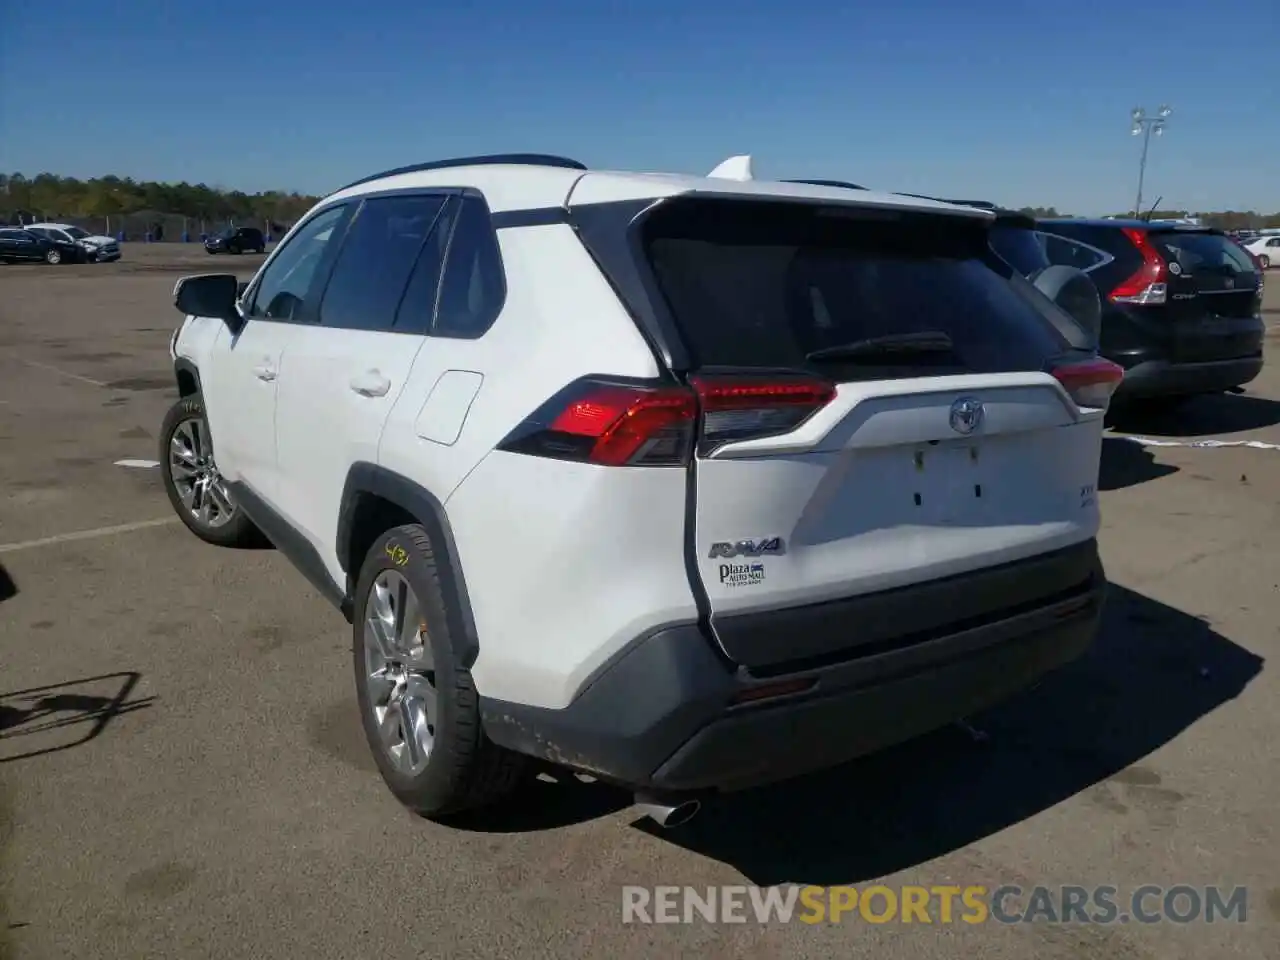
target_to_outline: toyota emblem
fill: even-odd
[[[973,434],[982,425],[985,414],[985,406],[979,399],[970,397],[957,399],[951,406],[950,413],[950,426],[958,433],[965,435]]]

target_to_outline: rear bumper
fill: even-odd
[[[1263,358],[1260,354],[1227,360],[1190,363],[1176,363],[1164,360],[1150,360],[1139,363],[1126,371],[1124,380],[1116,394],[1117,399],[1133,399],[1221,392],[1248,383],[1257,377],[1263,368]]]
[[[926,637],[906,636],[900,645],[853,646],[844,660],[761,677],[725,661],[695,623],[672,626],[639,638],[593,680],[571,705],[558,711],[481,698],[482,719],[488,736],[501,745],[633,787],[669,792],[739,789],[823,769],[912,738],[1001,701],[1084,652],[1096,634],[1106,582],[1093,540],[1081,547],[1092,558],[1087,576],[1075,589],[1046,598],[1034,607],[994,612],[982,622],[968,621]],[[791,623],[770,614],[777,642],[784,646],[805,621],[802,608]]]

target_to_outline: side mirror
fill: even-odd
[[[180,278],[174,289],[174,304],[181,314],[215,318],[223,321],[235,333],[243,326],[243,320],[237,308],[239,280],[232,274],[210,274]]]
[[[1101,298],[1095,285],[1090,277],[1078,269],[1063,265],[1053,265],[1038,270],[1028,278],[1038,290],[1079,323],[1088,334],[1095,348],[1099,340],[1102,308]]]
[[[236,300],[238,301],[242,300],[245,293],[249,285],[249,281],[242,281],[237,284]]]

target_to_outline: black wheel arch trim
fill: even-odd
[[[361,495],[372,495],[395,505],[414,517],[425,529],[432,544],[440,586],[444,597],[448,630],[459,665],[469,670],[479,655],[478,634],[457,548],[444,506],[436,496],[418,484],[384,467],[368,462],[357,462],[350,468],[344,486],[338,520],[336,544],[337,554],[347,576],[349,592],[358,574],[349,561],[351,544],[355,535],[353,520]]]
[[[175,377],[179,385],[179,391],[181,399],[201,391],[201,383],[198,368],[192,361],[184,357],[179,357],[174,360],[174,367]],[[190,377],[195,387],[194,391],[183,392],[181,386],[184,375]]]

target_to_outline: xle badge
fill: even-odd
[[[764,565],[760,563],[746,563],[742,564],[720,564],[719,569],[719,575],[721,584],[728,587],[739,587],[757,584],[763,581],[765,577]]]

